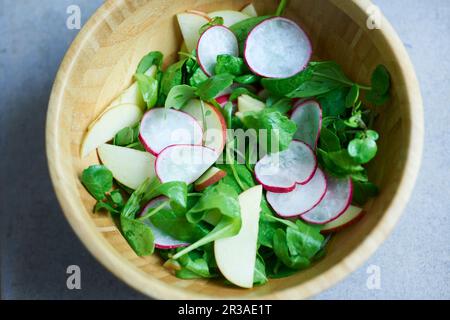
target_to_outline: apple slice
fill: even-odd
[[[199,31],[201,27],[209,22],[208,17],[198,13],[194,13],[192,12],[181,13],[177,15],[178,22],[186,45],[188,52],[192,52],[196,48],[198,41],[200,37]]]
[[[147,109],[146,108],[146,104],[142,97],[137,82],[136,82],[122,92],[119,97],[112,101],[108,107],[89,125],[88,129],[91,129],[95,124],[106,112],[115,107],[122,104],[132,104],[136,105],[143,110]],[[156,77],[157,69],[156,65],[149,68],[145,73],[147,76]]]
[[[156,156],[165,148],[172,145],[189,144],[202,144],[203,131],[196,119],[187,113],[171,109],[156,108],[147,112],[144,116],[141,122],[139,138],[146,149],[148,151]]]
[[[158,177],[161,182],[164,183],[175,181],[185,182],[187,184],[191,184],[203,175],[214,163],[217,159],[217,155],[213,149],[197,145],[176,145],[174,146],[170,146],[163,150],[158,156],[155,163],[155,170]]]
[[[250,189],[239,195],[239,200],[242,223],[241,228],[238,234],[232,237],[220,239],[214,242],[214,252],[218,268],[227,280],[240,287],[247,288],[253,287],[253,280],[257,249],[257,242],[261,207],[260,206],[262,198],[262,186],[258,185]]]
[[[242,12],[230,10],[223,10],[221,11],[216,11],[209,13],[208,14],[208,15],[211,19],[215,17],[222,17],[224,20],[224,26],[229,27],[237,23],[247,19],[251,17]]]
[[[144,223],[149,226],[153,233],[155,246],[156,248],[166,250],[179,248],[188,246],[190,244],[176,239],[159,229],[152,223],[150,219],[145,219]],[[160,196],[151,200],[144,208],[139,215],[139,218],[143,216],[153,209],[157,208],[165,203],[166,203],[163,210],[170,211],[171,209],[168,198],[164,196]]]
[[[239,48],[238,41],[234,33],[226,27],[222,25],[216,25],[218,26],[213,26],[203,32],[198,42],[197,53],[198,62],[203,71],[209,76],[214,75],[215,67],[217,63],[217,57],[220,55],[226,54],[234,56],[239,56]]]
[[[141,108],[133,104],[124,104],[117,106],[110,109],[101,116],[88,131],[83,141],[81,148],[81,156],[86,157],[99,146],[109,141],[121,130],[126,127],[133,126],[139,122],[143,115]]]
[[[255,7],[254,7],[253,3],[251,3],[247,5],[240,11],[243,13],[249,16],[250,17],[257,17],[258,15],[258,14]]]
[[[155,157],[148,153],[128,148],[107,144],[103,144],[98,149],[98,153],[100,160],[112,173],[114,178],[122,184],[134,190],[138,188],[147,178],[153,179],[156,175],[154,168]]]
[[[247,112],[255,112],[262,111],[266,106],[263,102],[252,97],[244,94],[238,97],[237,107],[238,111],[237,113],[236,111],[236,116],[241,119],[244,117],[244,113]]]
[[[350,205],[346,211],[340,216],[335,220],[324,225],[321,231],[322,233],[326,234],[340,231],[345,228],[349,226],[354,224],[362,219],[364,215],[363,209],[355,206]]]
[[[204,136],[203,135],[204,146],[215,150],[218,156],[221,154],[225,146],[226,141],[227,129],[226,122],[222,114],[218,109],[211,105],[207,103],[203,103],[205,111],[205,125],[203,122],[202,108],[201,101],[197,99],[192,99],[182,110],[195,118],[200,124],[203,130]],[[206,128],[203,127],[206,125]]]
[[[227,173],[224,171],[215,167],[212,167],[206,172],[195,182],[194,186],[195,190],[199,192],[216,183],[226,176]]]

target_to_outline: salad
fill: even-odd
[[[374,70],[370,85],[356,83],[346,76],[339,65],[332,61],[311,61],[313,49],[307,34],[294,22],[282,16],[288,1],[283,0],[275,13],[259,16],[251,3],[241,11],[226,10],[209,13],[192,10],[177,15],[184,41],[179,54],[179,60],[169,65],[161,52],[153,51],[144,56],[137,67],[133,84],[116,98],[89,127],[82,144],[81,153],[85,157],[96,151],[102,164],[86,167],[81,176],[82,183],[96,200],[94,212],[108,212],[137,256],[159,255],[165,268],[181,279],[220,278],[227,284],[247,288],[264,284],[271,278],[282,278],[309,267],[326,254],[327,245],[332,235],[363,217],[363,205],[378,193],[377,186],[369,181],[366,166],[376,155],[379,136],[372,126],[381,108],[389,99],[390,75],[382,64]]]

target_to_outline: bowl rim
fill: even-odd
[[[74,62],[78,59],[85,44],[92,34],[100,25],[108,14],[118,8],[123,1],[108,0],[98,8],[83,27],[69,48],[61,64],[54,82],[47,112],[46,129],[46,151],[51,180],[59,203],[67,220],[81,241],[94,257],[106,268],[125,283],[151,298],[166,299],[211,299],[211,296],[191,292],[187,295],[185,290],[172,286],[149,276],[118,253],[106,239],[98,231],[93,221],[82,217],[78,214],[79,208],[72,195],[66,188],[55,187],[65,180],[64,176],[63,159],[59,151],[58,135],[61,107],[65,89],[70,75],[74,67]],[[412,193],[418,174],[422,158],[424,134],[423,104],[418,81],[412,63],[404,46],[396,32],[380,11],[381,29],[375,31],[398,61],[402,61],[398,71],[405,85],[406,97],[405,103],[410,104],[412,111],[407,119],[411,125],[408,141],[409,145],[404,168],[397,191],[382,217],[364,240],[335,265],[301,284],[269,294],[244,298],[257,299],[305,299],[315,295],[335,285],[363,264],[376,250],[389,235],[400,217]],[[374,6],[371,0],[358,0],[350,1],[328,0],[336,7],[361,26],[366,23],[370,10]],[[242,299],[238,295],[226,299]]]

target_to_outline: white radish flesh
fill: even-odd
[[[144,219],[144,223],[149,226],[152,231],[154,238],[155,247],[159,249],[172,249],[189,246],[189,243],[183,242],[176,239],[167,234],[159,229],[151,222],[149,217],[149,219]],[[156,198],[152,200],[147,204],[139,215],[139,217],[145,216],[147,214],[152,210],[157,208],[166,203],[166,205],[162,208],[165,210],[171,210],[168,198],[162,196]]]
[[[273,153],[262,158],[255,166],[255,174],[256,178],[264,187],[268,191],[283,193],[294,191],[296,184],[305,184],[311,180],[317,168],[317,160],[315,155],[311,148],[303,142],[294,140],[287,150],[277,153]]]
[[[155,165],[155,170],[158,177],[162,183],[177,181],[185,182],[185,183],[190,184],[194,182],[204,174],[214,163],[218,158],[217,153],[212,149],[206,147],[195,145],[175,145],[164,149],[158,156]]]
[[[297,131],[293,138],[304,142],[314,149],[316,148],[319,137],[322,124],[322,111],[319,103],[313,100],[309,100],[297,104],[291,116],[291,120],[297,124]]]
[[[198,61],[203,71],[210,76],[214,75],[214,71],[217,60],[217,56],[226,54],[238,57],[239,53],[239,50],[237,38],[231,30],[223,26],[213,26],[208,29],[202,34],[198,43],[197,52]]]
[[[288,218],[298,216],[307,212],[315,207],[321,201],[325,194],[327,189],[327,181],[322,169],[317,169],[317,170],[313,178],[305,185],[297,185],[293,191],[288,193],[279,193],[267,192],[267,200],[276,213],[282,217]]]
[[[265,20],[255,27],[250,33],[247,39],[244,54],[247,64],[254,73],[263,77],[274,78],[288,78],[298,73],[304,69],[310,60],[312,52],[312,47],[309,39],[305,32],[294,22],[285,18],[277,17]]]
[[[314,208],[300,217],[305,221],[314,224],[326,224],[336,219],[347,210],[351,203],[352,199],[353,187],[351,179],[339,179],[328,175],[327,178],[328,185],[326,194],[320,203]]]
[[[151,110],[145,114],[141,122],[139,137],[145,148],[152,154],[157,155],[165,148],[172,145],[187,144],[201,144],[203,135],[203,131],[198,121],[188,114],[183,112],[170,109],[157,108]]]

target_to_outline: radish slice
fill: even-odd
[[[231,95],[229,94],[225,94],[227,95],[223,95],[216,98],[216,102],[223,107],[225,104],[229,102],[229,99]]]
[[[254,73],[263,77],[274,78],[288,78],[302,71],[310,61],[312,50],[311,42],[305,32],[294,22],[285,18],[275,17],[263,21],[252,30],[249,35],[246,42],[244,54],[247,64]]]
[[[189,245],[189,243],[183,242],[176,239],[165,233],[156,227],[149,219],[145,219],[144,223],[149,226],[153,233],[154,239],[155,247],[159,249],[173,249],[181,247],[185,247]],[[152,210],[158,207],[163,203],[166,202],[165,210],[171,210],[171,208],[167,197],[161,196],[152,200],[147,204],[139,215],[139,217],[143,216]]]
[[[293,191],[296,187],[296,184],[307,184],[313,177],[317,168],[317,159],[312,149],[303,142],[294,140],[290,145],[288,149],[279,153],[267,155],[257,162],[255,169],[255,174],[256,178],[262,185],[268,191],[279,193],[285,193]]]
[[[353,186],[351,179],[340,179],[332,177],[328,175],[327,178],[328,186],[326,194],[320,203],[314,208],[300,217],[307,222],[315,224],[326,224],[336,219],[345,212],[350,205],[352,200]]]
[[[174,146],[170,146],[163,150],[158,156],[155,163],[155,170],[158,177],[162,183],[177,181],[185,182],[185,183],[190,184],[194,182],[206,172],[214,163],[218,157],[217,153],[213,149],[196,145],[176,145]]]
[[[145,114],[141,122],[139,138],[147,151],[157,156],[162,150],[171,145],[188,144],[202,144],[203,131],[197,120],[188,114],[183,112],[170,109],[157,108],[151,110]]]
[[[315,207],[324,198],[327,188],[327,181],[324,172],[318,168],[313,178],[305,185],[297,185],[293,191],[288,193],[279,193],[267,192],[267,200],[279,216],[287,218],[298,216],[307,212]]]
[[[217,56],[219,55],[226,54],[235,56],[239,56],[239,51],[237,38],[231,30],[223,26],[213,26],[205,31],[200,38],[197,49],[197,55],[199,63],[202,69],[207,75],[212,76],[214,73],[215,66],[217,62]]]
[[[312,100],[297,103],[295,108],[291,116],[291,120],[297,124],[298,129],[294,137],[296,139],[304,142],[314,149],[316,148],[320,134],[322,123],[322,112],[319,102]]]
[[[337,232],[357,222],[363,218],[364,214],[363,209],[351,205],[344,213],[335,220],[331,222],[324,225],[321,231],[321,233],[327,234],[333,232]]]

